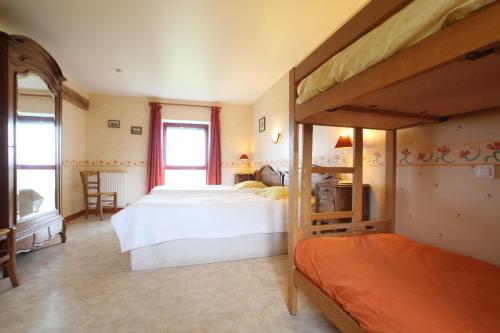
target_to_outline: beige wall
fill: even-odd
[[[90,107],[86,119],[86,159],[87,167],[93,170],[108,171],[121,171],[127,173],[127,203],[132,203],[140,198],[145,191],[147,149],[149,128],[148,124],[149,118],[147,98],[98,95],[90,95]],[[130,126],[142,126],[143,130],[142,135],[131,135]],[[120,128],[108,128],[107,120],[120,120]]]
[[[86,131],[85,124],[88,111],[76,106],[64,99],[62,104],[61,151],[61,158],[62,162],[61,175],[61,213],[65,217],[83,210],[83,190],[79,172],[84,170],[84,162],[86,154]],[[69,79],[65,84],[85,97],[89,97],[87,91]]]
[[[86,118],[86,145],[87,149],[86,158],[90,168],[106,171],[123,171],[127,172],[128,190],[127,202],[132,203],[144,195],[146,180],[146,169],[149,123],[149,98],[99,95],[90,95],[91,106]],[[221,104],[221,133],[223,166],[222,171],[222,183],[232,185],[234,172],[237,171],[240,154],[248,151],[250,144],[250,129],[248,125],[251,115],[251,108],[244,106]],[[165,106],[162,111],[163,120],[210,121],[210,109],[201,107]],[[108,128],[107,122],[110,118],[120,120],[122,126],[118,129]],[[131,135],[130,126],[143,126],[143,135]]]
[[[79,173],[84,168],[81,162],[85,159],[86,148],[85,137],[86,137],[85,126],[86,111],[66,101],[63,101],[62,112],[62,137],[61,141],[62,161],[62,166],[61,170],[62,176],[61,192],[62,202],[62,215],[65,217],[83,210],[83,192],[82,185]]]
[[[252,146],[250,159],[254,162],[264,162],[268,160],[284,160],[288,158],[288,73],[282,77],[274,84],[259,98],[252,104],[252,121],[251,125],[252,133]],[[271,133],[278,128],[283,134],[283,138],[279,144],[272,144],[271,139]],[[266,117],[266,130],[263,132],[259,132],[258,122],[261,117]]]
[[[500,113],[459,119],[439,124],[417,127],[399,131],[398,136],[399,164],[397,178],[397,232],[427,243],[456,252],[474,257],[500,265],[500,243],[497,238],[500,233],[500,161],[491,157],[494,142],[500,142]],[[473,164],[496,164],[496,179],[479,179],[474,177]],[[406,162],[401,152],[406,148],[408,152]],[[450,151],[441,159],[440,151]],[[467,158],[471,161],[465,160],[463,152],[469,151]]]
[[[500,242],[496,239],[500,231],[500,198],[499,161],[491,157],[495,141],[500,143],[500,113],[473,117],[427,126],[422,126],[399,131],[398,136],[397,199],[397,232],[417,240],[494,263],[500,264]],[[267,163],[283,170],[288,170],[288,75],[284,75],[267,92],[252,104],[252,161],[257,168]],[[371,185],[370,218],[378,217],[384,182],[384,132],[364,130],[364,182]],[[342,129],[314,126],[313,163],[320,165],[349,165],[352,161],[352,149],[333,149]],[[492,181],[473,178],[473,164],[484,163],[488,157],[488,163],[496,163],[497,178]],[[270,136],[273,128],[281,128],[285,136],[283,141],[276,146],[271,143]],[[267,121],[267,130],[262,133],[258,133],[258,119],[265,116]],[[444,161],[438,158],[443,145],[451,151],[444,156]],[[468,161],[461,156],[461,152],[467,152]],[[410,154],[406,157],[400,153],[406,149]]]

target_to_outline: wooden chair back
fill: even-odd
[[[95,209],[94,210],[96,216],[99,215],[101,220],[103,220],[103,203],[112,203],[112,207],[116,213],[117,209],[117,192],[101,192],[100,183],[100,171],[81,171],[80,174],[83,186],[84,201],[85,209],[84,214],[87,219],[90,206]]]
[[[83,186],[84,196],[88,196],[90,194],[96,193],[100,192],[100,172],[98,171],[81,171],[80,174]]]

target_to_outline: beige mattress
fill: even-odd
[[[497,0],[415,0],[383,23],[334,56],[303,80],[299,84],[297,91],[298,95],[297,103],[300,104],[318,95],[336,84],[344,81],[395,54],[395,53],[416,43],[451,24],[466,17],[471,13]]]

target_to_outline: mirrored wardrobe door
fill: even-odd
[[[55,112],[56,108],[56,101],[54,96],[48,88],[46,84],[38,75],[31,73],[17,74],[16,125],[16,173],[17,195],[17,223],[30,220],[38,215],[56,210],[56,149],[57,145]]]

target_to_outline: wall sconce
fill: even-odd
[[[240,159],[239,157],[240,161],[244,162],[248,162],[249,160],[248,155],[246,154],[241,154]]]
[[[275,130],[272,134],[272,136],[271,136],[273,144],[277,144],[279,143],[281,139],[282,133],[279,132],[279,130]]]

